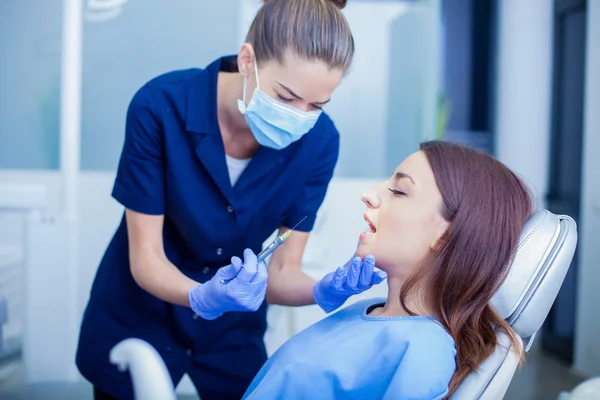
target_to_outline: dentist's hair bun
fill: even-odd
[[[343,9],[346,5],[347,4],[347,0],[327,0],[335,4],[339,9]]]

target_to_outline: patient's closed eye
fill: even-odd
[[[388,190],[394,194],[397,195],[402,196],[406,196],[406,193],[399,190],[389,188]]]

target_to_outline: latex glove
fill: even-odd
[[[232,257],[230,265],[220,268],[212,279],[203,284],[193,287],[189,292],[190,307],[201,317],[207,320],[214,320],[226,312],[237,311],[256,311],[262,304],[266,296],[267,280],[267,270],[264,262],[258,263],[256,255],[249,249],[245,249],[244,254],[244,263],[237,257]]]
[[[340,267],[335,271],[328,274],[319,282],[313,288],[313,296],[316,303],[327,313],[328,313],[342,306],[349,297],[361,293],[382,282],[387,276],[384,271],[374,271],[375,263],[375,258],[370,255],[363,260],[357,256],[352,257],[343,267]]]

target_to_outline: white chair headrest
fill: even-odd
[[[576,222],[567,216],[553,214],[546,210],[541,210],[534,213],[526,223],[522,231],[517,251],[506,279],[492,299],[492,304],[495,309],[512,327],[523,338],[530,337],[538,331],[546,318],[562,284],[569,267],[575,251],[577,240]]]

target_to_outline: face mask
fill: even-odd
[[[260,145],[276,149],[283,149],[295,141],[299,140],[302,136],[312,129],[320,116],[321,110],[310,111],[305,112],[278,101],[272,98],[261,90],[259,85],[256,58],[254,64],[255,74],[257,86],[247,106],[245,105],[246,97],[246,78],[244,78],[243,95],[243,99],[238,100],[238,109],[244,115],[249,126],[255,138]]]

